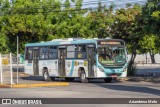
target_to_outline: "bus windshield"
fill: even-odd
[[[117,47],[110,47],[106,46],[104,47],[99,47],[98,50],[98,58],[100,63],[105,66],[123,66],[125,64],[126,60],[125,49],[124,47],[120,47],[116,46]]]

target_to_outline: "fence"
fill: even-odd
[[[151,63],[151,59],[149,53],[145,54],[137,54],[135,59],[135,63],[142,64],[147,64],[145,63],[150,64]],[[160,64],[160,54],[155,54],[154,58],[155,56],[155,62]],[[129,53],[128,58],[129,61],[131,57],[131,56]]]
[[[17,60],[16,56],[15,56],[12,54],[0,54],[0,84],[18,84],[33,83],[38,83],[42,82],[42,77],[37,76],[36,78],[36,76],[32,76],[24,73],[24,64],[23,64],[24,62],[20,55],[19,56],[18,67],[17,64]]]
[[[13,79],[12,64],[12,55],[10,52],[10,54],[5,56],[0,54],[0,74],[1,74],[0,78],[1,82],[0,80],[1,84],[13,84]]]
[[[11,54],[0,54],[0,83],[3,84],[13,84],[18,83],[18,76],[19,78],[18,73],[18,71],[24,71],[24,68],[22,69],[21,70],[19,66],[17,70],[17,59],[15,55],[14,57],[14,55],[10,53]],[[20,56],[18,61],[19,65],[20,65],[22,66],[24,62],[24,60],[22,56]]]
[[[2,60],[2,64],[5,65],[9,64],[9,59],[10,61],[9,56],[9,54],[1,54]],[[20,54],[18,56],[18,63],[20,64],[24,64],[24,55]],[[17,56],[13,55],[12,56],[12,64],[17,64]]]

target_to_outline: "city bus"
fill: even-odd
[[[66,81],[74,81],[75,78],[80,78],[81,83],[89,82],[90,79],[99,78],[104,79],[105,82],[111,82],[113,78],[117,78],[126,77],[127,75],[127,64],[128,66],[127,58],[127,54],[126,50],[125,43],[123,40],[117,39],[108,39],[110,38],[101,39],[93,38],[95,39],[73,38],[68,38],[64,39],[55,39],[51,41],[46,42],[34,43],[29,43],[25,45],[25,73],[28,74],[38,76],[42,76],[45,81],[55,80],[55,78],[65,78]]]

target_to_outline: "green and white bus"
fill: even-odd
[[[89,79],[100,78],[104,79],[106,83],[107,82],[111,82],[113,77],[114,78],[127,77],[127,54],[126,50],[125,43],[123,40],[117,39],[107,39],[109,38],[103,39],[93,39],[69,38],[67,39],[55,39],[51,41],[38,43],[29,43],[25,45],[25,73],[28,74],[32,75],[43,76],[44,80],[46,81],[53,80],[56,78],[65,78],[66,81],[72,81],[76,78],[80,78],[81,83],[82,82],[88,82]]]

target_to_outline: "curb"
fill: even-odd
[[[55,86],[69,86],[69,83],[67,82],[54,82],[52,83],[45,83],[31,84],[15,84],[11,85],[7,84],[0,84],[0,88],[27,88],[38,87],[42,87]]]
[[[11,86],[7,84],[0,84],[0,88],[11,88]]]

